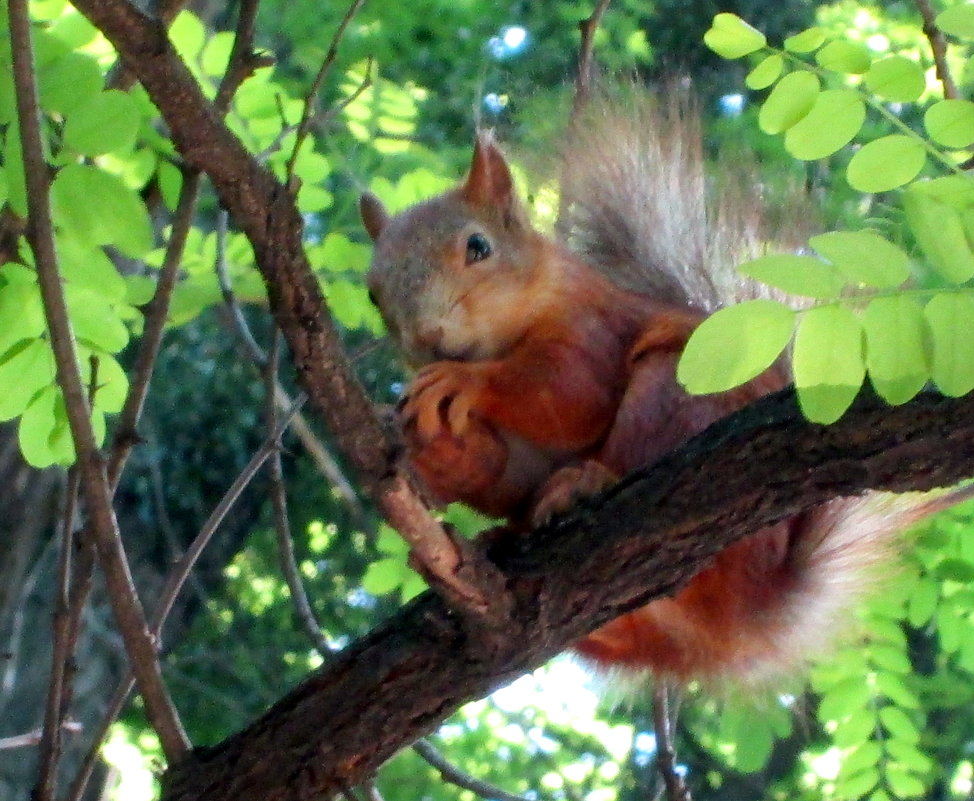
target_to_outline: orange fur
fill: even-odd
[[[643,239],[680,228],[680,220],[663,225],[668,206],[691,217],[693,242],[684,261],[670,266],[660,259],[678,251],[678,240],[634,248],[633,210],[618,189],[633,182],[624,157],[616,170],[590,170],[581,204],[585,249],[617,264],[638,251],[656,272],[643,291],[633,286],[635,270],[629,268],[625,282],[613,282],[599,267],[533,230],[515,195],[504,157],[489,138],[480,138],[467,181],[454,190],[390,218],[374,197],[363,198],[363,217],[377,245],[368,281],[385,320],[412,363],[423,365],[401,408],[408,455],[416,472],[439,502],[461,501],[519,524],[555,513],[579,493],[589,492],[677,447],[721,417],[788,383],[777,366],[732,392],[703,397],[688,397],[675,378],[678,356],[722,284],[701,260],[713,256],[705,231],[706,203],[692,193],[702,189],[698,147],[681,151],[669,142],[649,142],[650,152],[668,154],[677,162],[640,164],[640,170],[661,172],[658,198],[646,191]],[[892,533],[908,515],[909,502],[839,500],[751,535],[722,552],[675,597],[659,600],[614,620],[577,644],[578,653],[601,665],[650,670],[683,680],[728,675],[748,679],[793,666],[821,645],[840,613],[862,590],[869,567],[889,554]],[[641,126],[619,127],[627,137],[654,136]],[[604,175],[616,176],[602,203],[597,193]],[[669,136],[679,134],[680,121],[671,119],[661,129]]]

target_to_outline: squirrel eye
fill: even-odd
[[[468,238],[466,248],[466,264],[469,265],[483,260],[489,257],[492,253],[492,248],[487,238],[483,235],[479,233],[475,233]]]

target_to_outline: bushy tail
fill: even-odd
[[[685,91],[675,87],[657,96],[633,90],[620,96],[594,98],[573,121],[561,147],[562,216],[558,225],[572,248],[616,283],[679,304],[711,311],[735,301],[764,294],[759,287],[738,277],[734,266],[763,252],[770,239],[780,243],[783,229],[791,229],[791,222],[771,232],[755,174],[740,165],[719,167],[716,175],[707,175],[699,114]]]

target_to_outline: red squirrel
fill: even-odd
[[[571,130],[561,155],[564,214],[557,239],[536,231],[516,193],[508,162],[488,133],[477,137],[469,174],[459,186],[391,217],[376,197],[365,193],[360,204],[364,224],[376,247],[367,281],[370,294],[410,364],[420,369],[400,406],[410,464],[437,503],[457,501],[523,526],[536,523],[681,444],[717,419],[790,382],[784,367],[775,366],[742,387],[719,395],[690,397],[676,381],[676,365],[688,337],[707,313],[742,296],[732,265],[753,253],[759,238],[752,210],[716,206],[708,199],[699,125],[684,104],[646,102],[624,109],[598,102]],[[578,653],[602,666],[643,669],[680,681],[730,676],[748,680],[791,668],[824,643],[840,615],[861,592],[867,572],[893,550],[894,533],[919,515],[917,503],[867,498],[841,499],[758,532],[725,549],[675,597],[658,600],[610,622],[574,645]]]

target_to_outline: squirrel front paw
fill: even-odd
[[[414,425],[421,440],[430,441],[444,433],[461,439],[470,425],[471,412],[475,409],[485,387],[485,379],[475,365],[459,362],[444,361],[431,364],[421,370],[410,386],[400,411],[404,426]]]

